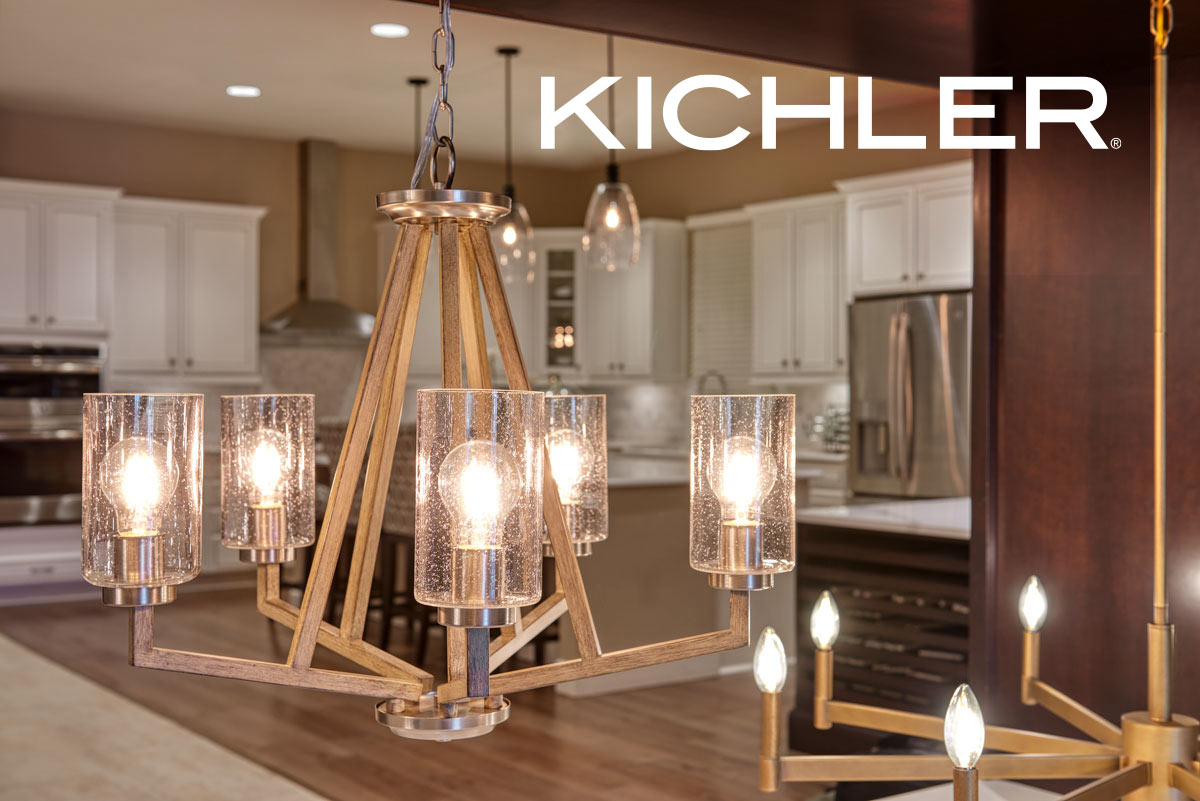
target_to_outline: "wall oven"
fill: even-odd
[[[104,351],[101,345],[57,345],[0,343],[0,477],[0,525],[80,521],[81,503],[82,423],[82,395],[100,390]]]

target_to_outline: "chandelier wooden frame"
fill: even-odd
[[[508,211],[510,201],[503,196],[437,188],[386,193],[379,198],[380,209],[395,221],[399,229],[349,422],[300,607],[280,597],[279,565],[258,566],[257,607],[262,614],[294,631],[286,662],[276,663],[155,647],[153,606],[131,609],[130,662],[139,667],[247,680],[380,698],[416,701],[434,691],[440,704],[515,692],[743,647],[749,642],[749,592],[731,591],[728,627],[723,630],[613,652],[603,652],[552,471],[544,470],[544,515],[556,567],[556,590],[492,639],[485,629],[447,628],[447,680],[438,684],[433,675],[362,640],[391,466],[394,456],[427,261],[435,228],[439,237],[441,365],[443,387],[454,388],[466,388],[491,388],[481,288],[510,389],[531,389],[489,232],[493,220]],[[580,654],[578,658],[489,675],[564,613],[569,616]],[[343,613],[339,626],[322,620],[363,465],[366,470]],[[371,672],[367,674],[315,668],[311,662],[319,645]]]
[[[1092,782],[1062,796],[1060,801],[1167,801],[1200,800],[1200,720],[1173,712],[1174,634],[1167,603],[1165,515],[1166,199],[1167,46],[1173,22],[1172,0],[1150,0],[1150,30],[1154,38],[1154,211],[1153,244],[1154,290],[1153,550],[1154,554],[1152,619],[1148,625],[1147,710],[1125,713],[1119,727],[1040,679],[1040,634],[1036,628],[1026,630],[1023,643],[1021,701],[1027,705],[1040,705],[1092,739],[1088,741],[991,726],[984,727],[987,748],[1012,753],[980,756],[975,779],[1035,779],[1092,778]],[[759,781],[762,791],[778,790],[779,781],[954,780],[956,801],[971,801],[978,796],[962,770],[944,756],[779,756],[779,693],[764,693]],[[833,654],[829,648],[818,648],[814,662],[814,726],[823,730],[837,723],[942,741],[946,723],[942,718],[832,700]]]

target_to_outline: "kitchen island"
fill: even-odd
[[[807,634],[809,615],[817,596],[827,588],[834,594],[841,616],[841,635],[834,647],[834,697],[843,700],[942,716],[954,687],[967,680],[968,656],[970,498],[883,501],[800,510],[797,516],[797,638],[799,642],[797,698],[788,722],[791,748],[816,753],[832,753],[867,747],[879,739],[877,735],[841,726],[830,732],[812,728],[812,651]]]

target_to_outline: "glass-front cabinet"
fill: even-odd
[[[580,375],[581,369],[580,311],[582,307],[582,230],[577,228],[545,228],[536,230],[535,247],[538,253],[537,261],[544,269],[539,270],[535,292],[540,320],[539,335],[535,341],[522,344],[529,363],[531,372],[540,377],[557,375],[563,378]]]

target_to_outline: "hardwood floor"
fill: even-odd
[[[0,632],[52,659],[335,801],[449,800],[470,797],[507,801],[618,799],[633,801],[748,799],[756,796],[759,698],[750,675],[741,674],[713,680],[586,699],[567,699],[548,689],[514,695],[512,718],[486,737],[447,745],[399,739],[374,721],[372,700],[326,693],[131,668],[127,661],[127,614],[101,605],[98,598],[91,602],[0,609]],[[178,602],[162,609],[156,627],[159,645],[254,658],[284,659],[291,633],[255,613],[252,589],[189,592],[185,587]],[[812,785],[788,785],[777,795],[794,799],[810,798],[823,788]],[[319,648],[317,665],[347,668],[349,664]],[[404,646],[402,630],[393,639]],[[429,651],[440,650],[435,638]]]

